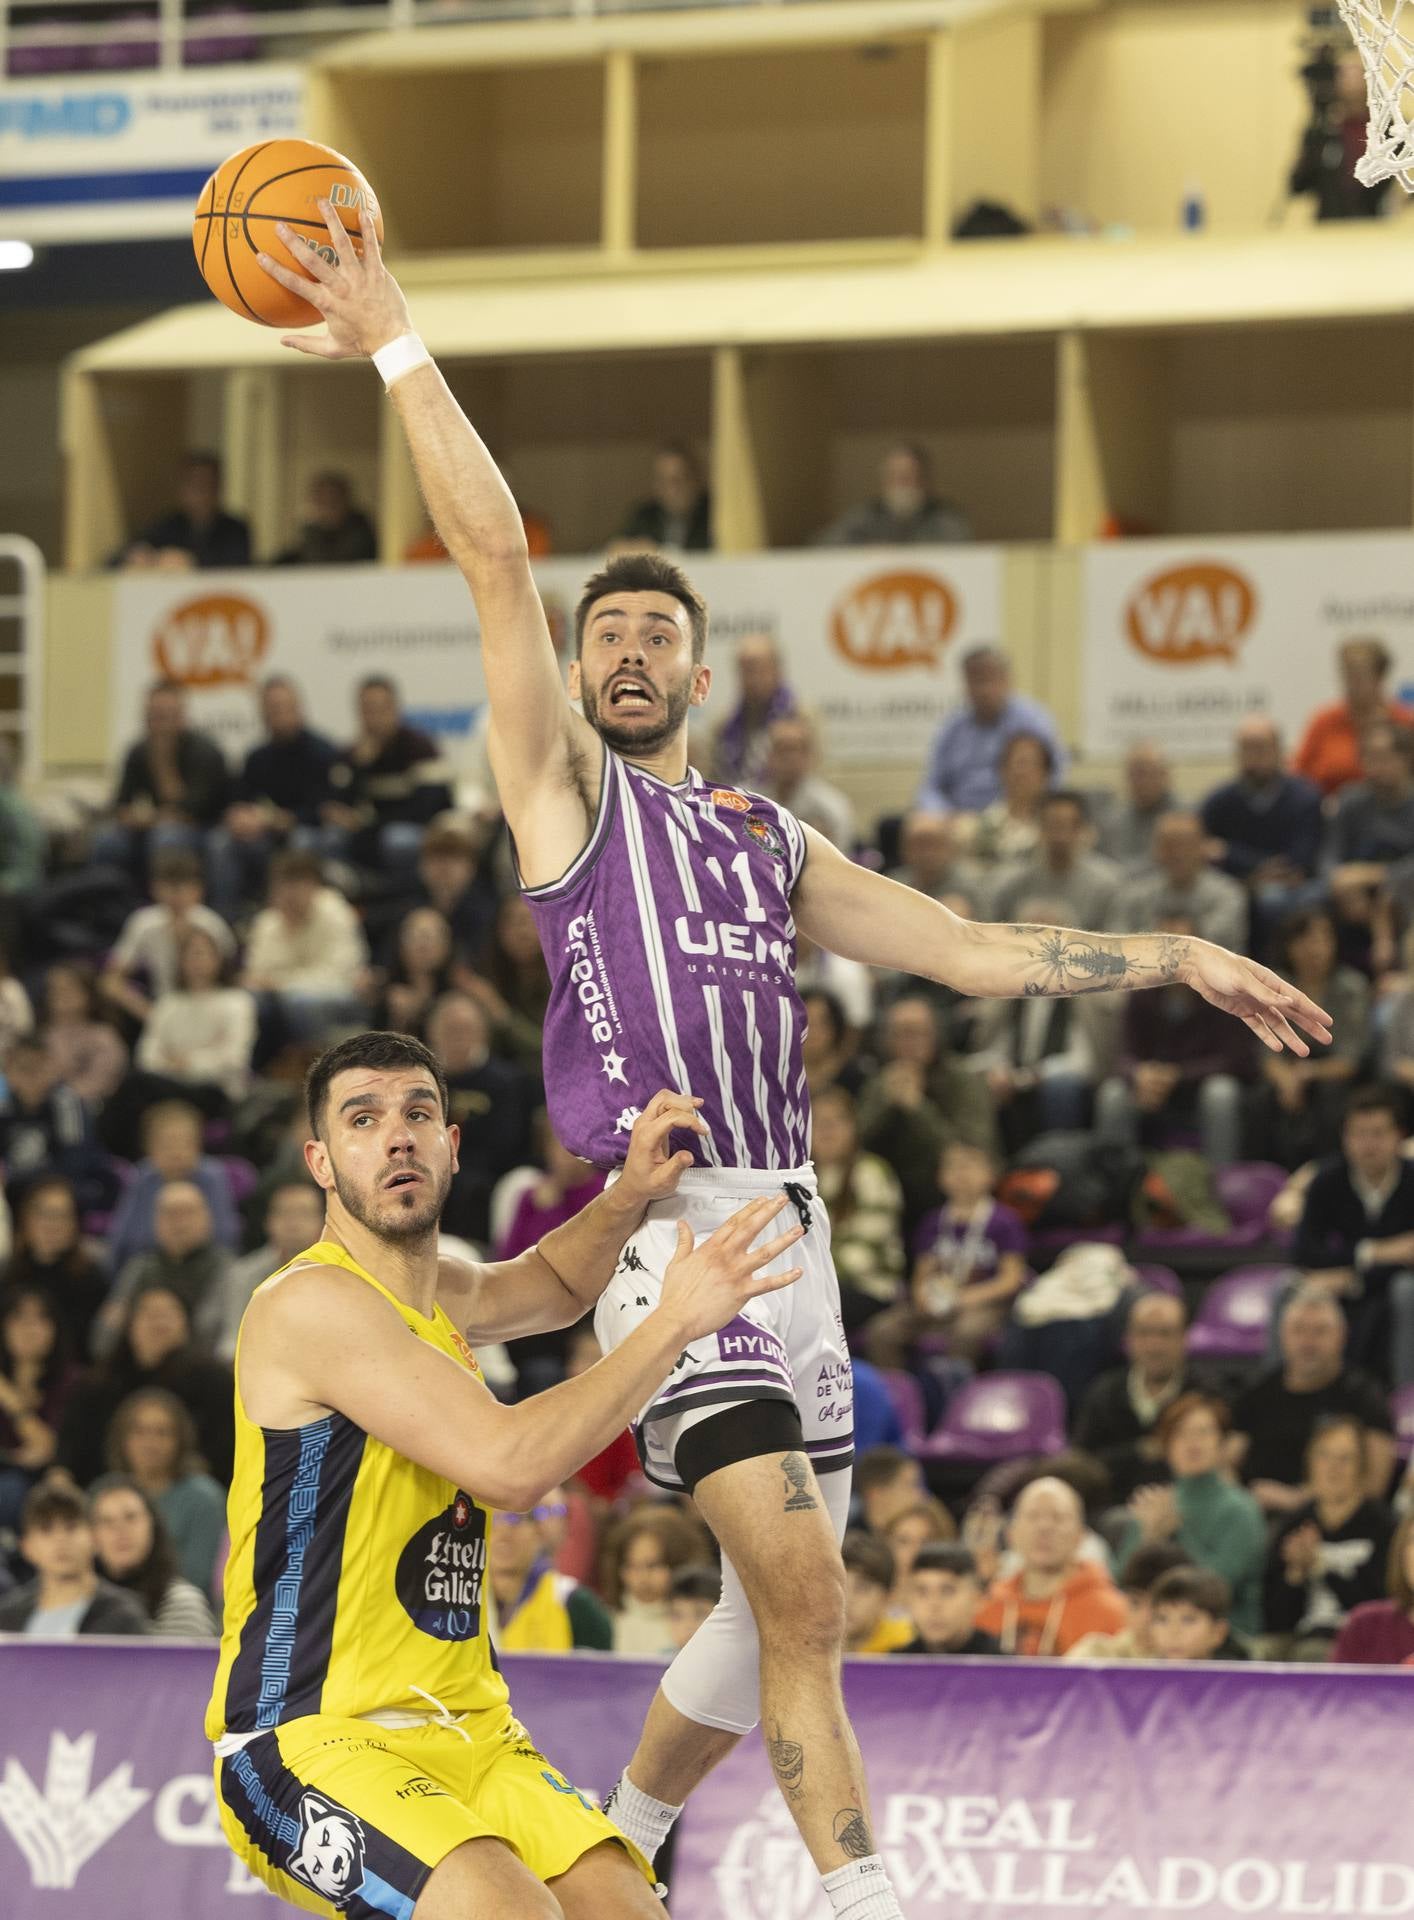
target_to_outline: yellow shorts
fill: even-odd
[[[541,1882],[551,1881],[597,1845],[617,1839],[652,1884],[652,1866],[592,1803],[555,1770],[508,1711],[461,1721],[469,1736],[437,1723],[393,1731],[360,1719],[308,1716],[281,1725],[216,1763],[216,1786],[223,1831],[233,1850],[272,1892],[300,1908],[365,1920],[386,1916],[409,1920],[427,1878],[444,1857],[465,1841],[491,1836],[507,1844]]]

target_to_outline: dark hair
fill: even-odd
[[[234,977],[235,963],[233,954],[223,950],[216,936],[205,925],[189,924],[179,932],[176,944],[178,986],[185,990],[184,966],[187,953],[195,940],[204,940],[213,949],[217,963],[215,985],[228,987]]]
[[[192,1415],[185,1403],[168,1389],[156,1386],[145,1386],[137,1389],[121,1402],[113,1414],[105,1438],[105,1451],[110,1471],[127,1474],[130,1470],[124,1451],[129,1426],[143,1403],[154,1405],[171,1417],[176,1430],[176,1452],[173,1464],[173,1479],[181,1479],[201,1471],[204,1464],[198,1451],[196,1431]]]
[[[22,1056],[48,1058],[49,1052],[47,1040],[41,1034],[32,1032],[16,1035],[9,1042],[5,1049],[4,1056],[6,1062]]]
[[[672,1571],[701,1562],[706,1543],[701,1524],[677,1506],[652,1504],[634,1509],[610,1528],[604,1539],[600,1555],[600,1588],[608,1607],[616,1610],[623,1605],[623,1562],[630,1543],[641,1534],[652,1534],[657,1541],[664,1560]]]
[[[382,690],[391,694],[395,699],[399,697],[398,685],[388,676],[379,672],[364,676],[358,683],[357,692],[361,694],[370,690]]]
[[[429,1075],[437,1089],[444,1120],[448,1115],[449,1095],[445,1074],[435,1055],[423,1043],[406,1034],[377,1030],[353,1034],[319,1055],[310,1066],[305,1083],[305,1097],[311,1132],[320,1139],[331,1083],[340,1072],[359,1068],[374,1071],[420,1070]]]
[[[184,472],[199,469],[211,470],[219,477],[223,471],[221,457],[213,451],[205,449],[195,449],[183,452],[179,465],[179,470]]]
[[[1368,1458],[1368,1428],[1356,1414],[1332,1412],[1320,1415],[1314,1425],[1305,1450],[1305,1458],[1308,1464],[1316,1446],[1321,1440],[1336,1432],[1349,1431],[1355,1435],[1362,1475]]]
[[[1120,1584],[1124,1591],[1150,1594],[1159,1580],[1175,1569],[1193,1565],[1191,1555],[1174,1541],[1142,1543],[1129,1557],[1123,1568]]]
[[[136,1595],[151,1621],[155,1616],[179,1572],[178,1560],[171,1535],[149,1496],[130,1475],[122,1472],[111,1472],[100,1477],[87,1491],[87,1509],[91,1525],[96,1502],[106,1494],[122,1492],[131,1493],[141,1501],[148,1514],[152,1530],[151,1544],[145,1557],[124,1574],[109,1569],[98,1555],[105,1579]]]
[[[678,1568],[673,1574],[670,1587],[670,1599],[696,1600],[718,1604],[721,1592],[721,1577],[718,1568],[705,1563],[696,1563]]]
[[[1042,797],[1041,806],[1043,810],[1061,804],[1069,805],[1077,811],[1082,821],[1088,823],[1090,819],[1090,806],[1084,794],[1073,788],[1059,788],[1052,790]]]
[[[1345,655],[1348,651],[1359,648],[1370,656],[1378,678],[1385,679],[1393,665],[1393,658],[1386,644],[1377,637],[1357,635],[1348,637],[1339,644],[1338,655]]]
[[[1036,732],[1022,729],[1012,734],[1003,745],[999,758],[999,765],[1004,763],[1014,747],[1020,743],[1027,743],[1040,749],[1047,772],[1053,775],[1056,765],[1056,756],[1051,743],[1042,735]]]
[[[842,1041],[849,1029],[849,1025],[844,1007],[838,996],[823,987],[812,987],[802,996],[808,1010],[813,1001],[824,1011],[833,1030],[833,1038],[837,1044]]]
[[[181,682],[170,676],[162,676],[151,682],[146,691],[146,699],[161,694],[172,694],[183,696],[186,690]]]
[[[54,1524],[86,1522],[87,1512],[83,1496],[72,1486],[60,1479],[41,1483],[29,1493],[22,1508],[19,1531],[21,1540],[29,1530],[45,1530]]]
[[[26,1280],[11,1273],[0,1290],[0,1328],[23,1299],[37,1300],[49,1318],[54,1330],[54,1341],[40,1373],[39,1388],[41,1395],[46,1395],[69,1367],[68,1339],[54,1291],[41,1280]],[[0,1376],[9,1377],[11,1362],[4,1340],[0,1337]]]
[[[1283,970],[1290,970],[1291,963],[1290,951],[1292,944],[1306,934],[1317,922],[1324,922],[1335,932],[1333,917],[1329,909],[1319,906],[1308,906],[1283,917],[1274,935],[1273,950],[1276,965]]]
[[[913,1456],[900,1448],[885,1443],[867,1449],[857,1456],[853,1478],[854,1490],[862,1494],[890,1484],[904,1467],[914,1464]]]
[[[693,661],[700,662],[704,656],[708,629],[707,605],[680,567],[657,552],[634,552],[615,556],[587,580],[575,610],[574,623],[576,657],[581,657],[586,624],[595,603],[609,594],[620,592],[656,592],[675,598],[688,612],[691,630]]]
[[[1231,1589],[1227,1580],[1209,1568],[1191,1564],[1170,1569],[1156,1581],[1150,1591],[1151,1610],[1167,1604],[1189,1605],[1208,1615],[1216,1622],[1227,1622],[1231,1611]]]
[[[331,469],[324,469],[312,475],[307,485],[309,489],[316,487],[333,487],[339,492],[346,505],[353,500],[353,487],[349,475],[339,470]]]
[[[969,1549],[955,1542],[928,1542],[919,1548],[912,1564],[912,1573],[936,1572],[949,1574],[983,1584],[974,1555]]]
[[[309,879],[320,885],[324,880],[324,870],[319,858],[313,852],[306,849],[293,848],[284,850],[274,855],[270,862],[268,873],[268,884],[272,889],[278,882],[294,879],[302,880]]]
[[[854,1571],[873,1584],[887,1591],[893,1588],[895,1576],[895,1563],[892,1551],[886,1542],[864,1529],[852,1529],[845,1534],[841,1550],[843,1563],[847,1571]]]
[[[1376,1084],[1357,1088],[1346,1101],[1343,1112],[1343,1120],[1362,1113],[1386,1112],[1402,1135],[1405,1131],[1404,1104],[1400,1091],[1390,1086]]]
[[[78,983],[85,997],[85,1018],[91,1023],[103,1023],[105,1013],[98,987],[96,971],[89,963],[79,960],[56,961],[47,971],[44,984],[46,1001],[56,975],[67,974]]]
[[[1231,1429],[1232,1421],[1230,1410],[1225,1402],[1216,1396],[1197,1391],[1188,1391],[1178,1395],[1161,1413],[1154,1429],[1154,1436],[1161,1449],[1167,1448],[1179,1428],[1196,1411],[1207,1411],[1213,1416],[1220,1434],[1225,1434]]]
[[[155,883],[203,882],[203,869],[199,856],[192,852],[177,848],[171,848],[158,853],[151,862],[151,879]]]
[[[160,1100],[145,1111],[140,1124],[140,1133],[144,1154],[149,1153],[151,1140],[160,1127],[173,1121],[179,1119],[195,1130],[199,1144],[202,1137],[204,1124],[201,1112],[193,1103],[177,1098]]]
[[[17,1247],[6,1270],[8,1280],[14,1281],[27,1276],[24,1264],[31,1256],[28,1247],[22,1242],[28,1213],[41,1193],[60,1190],[67,1197],[73,1210],[76,1229],[75,1245],[65,1259],[66,1266],[79,1251],[82,1235],[82,1225],[76,1192],[71,1181],[62,1175],[45,1172],[36,1175],[19,1190],[15,1184],[11,1185],[10,1198],[17,1226]]]

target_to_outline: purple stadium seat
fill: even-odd
[[[1406,1385],[1395,1390],[1391,1396],[1389,1406],[1397,1444],[1397,1455],[1401,1462],[1406,1462],[1414,1453],[1414,1385]]]
[[[1066,1444],[1065,1397],[1059,1384],[1051,1375],[1032,1372],[994,1372],[966,1382],[951,1396],[939,1427],[926,1439],[920,1452],[927,1459],[996,1463],[1027,1454],[1052,1454],[1063,1450]]]
[[[1214,1180],[1218,1196],[1236,1226],[1264,1225],[1269,1208],[1290,1177],[1284,1169],[1272,1163],[1258,1162],[1241,1162],[1215,1169]]]
[[[219,1158],[233,1205],[239,1210],[255,1191],[260,1177],[257,1169],[250,1161],[236,1156],[226,1155]]]
[[[1161,1292],[1183,1300],[1183,1287],[1179,1277],[1171,1267],[1157,1264],[1139,1264],[1133,1267],[1141,1289],[1147,1292]]]
[[[1291,1268],[1280,1265],[1256,1265],[1233,1270],[1209,1287],[1187,1339],[1189,1355],[1225,1358],[1260,1358],[1267,1350],[1271,1318],[1277,1299],[1291,1278]]]
[[[1203,1227],[1149,1228],[1134,1243],[1134,1253],[1141,1258],[1150,1254],[1162,1258],[1166,1253],[1209,1252],[1237,1257],[1270,1245],[1273,1237],[1267,1226],[1267,1211],[1289,1177],[1283,1169],[1269,1163],[1249,1162],[1214,1169],[1216,1196],[1233,1221],[1229,1230],[1218,1235]]]
[[[910,1451],[916,1451],[923,1441],[926,1431],[926,1410],[922,1384],[911,1373],[894,1369],[878,1369],[879,1375],[903,1430],[903,1446]]]

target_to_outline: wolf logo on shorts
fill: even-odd
[[[340,1909],[364,1886],[365,1836],[358,1818],[314,1791],[306,1791],[299,1802],[300,1835],[287,1860],[284,1871]]]

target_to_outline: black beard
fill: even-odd
[[[581,703],[586,720],[610,749],[627,758],[639,758],[656,753],[671,743],[683,727],[691,704],[690,691],[685,687],[665,693],[665,717],[658,727],[649,731],[621,729],[601,713],[597,697],[587,689],[582,690]]]
[[[345,1181],[334,1166],[335,1189],[341,1203],[355,1221],[379,1238],[391,1242],[404,1243],[435,1236],[451,1183],[450,1172],[435,1189],[433,1198],[426,1207],[398,1208],[391,1218],[375,1215],[372,1207]]]

